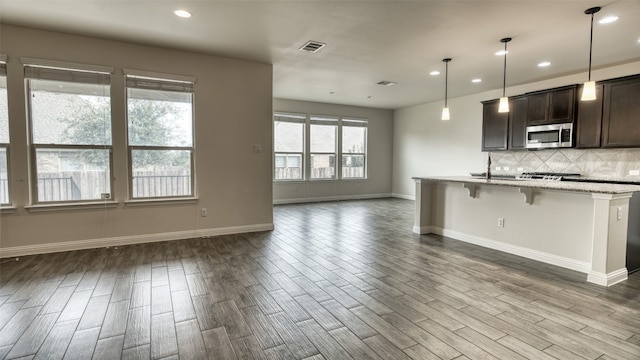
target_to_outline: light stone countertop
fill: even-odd
[[[413,177],[414,181],[422,180],[434,182],[454,182],[484,185],[505,186],[512,187],[564,191],[591,193],[614,194],[623,194],[627,193],[640,192],[640,185],[612,184],[582,182],[560,181],[528,180],[495,179],[487,180],[482,178],[467,176],[434,176],[430,177]]]

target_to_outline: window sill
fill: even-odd
[[[194,204],[198,202],[199,198],[195,197],[190,197],[188,198],[173,198],[151,199],[141,199],[129,200],[124,202],[125,206],[129,207],[150,206],[174,205],[179,204]]]
[[[273,183],[276,184],[301,184],[306,182],[307,181],[302,179],[288,180],[275,180],[274,178]]]
[[[0,208],[0,214],[3,215],[13,214],[16,213],[17,210],[18,209],[12,206],[3,206],[1,207]]]
[[[26,210],[31,213],[43,212],[56,211],[66,211],[80,209],[94,209],[117,208],[118,203],[114,201],[110,201],[108,202],[92,202],[74,203],[52,204],[41,204],[26,206],[25,207]]]
[[[274,185],[275,184],[300,184],[318,182],[339,182],[343,181],[347,182],[364,181],[368,181],[368,178],[343,178],[341,179],[319,179],[297,180],[273,180]]]

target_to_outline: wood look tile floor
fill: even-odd
[[[275,231],[31,256],[1,264],[0,305],[0,359],[446,359],[640,359],[640,274],[631,275],[629,281],[607,288],[585,283],[585,275],[449,239],[412,234],[413,202],[396,199],[276,206],[274,210]]]

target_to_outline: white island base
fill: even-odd
[[[633,193],[640,190],[640,186],[579,183],[503,180],[490,180],[462,177],[432,177],[428,178],[414,178],[416,186],[415,218],[413,232],[421,234],[433,233],[585,273],[589,282],[605,286],[610,286],[627,279],[626,253],[629,201]]]

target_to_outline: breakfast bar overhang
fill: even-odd
[[[608,286],[627,279],[626,255],[627,230],[629,218],[629,201],[634,192],[640,192],[640,186],[630,185],[556,181],[516,180],[491,180],[460,176],[446,177],[415,177],[415,215],[413,232],[420,234],[436,234],[586,273],[588,282]]]

